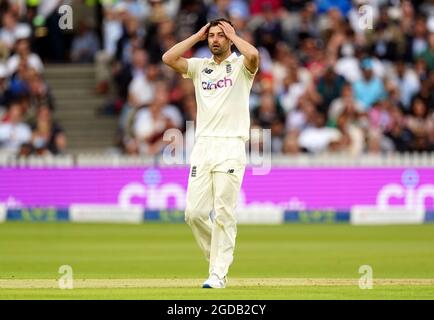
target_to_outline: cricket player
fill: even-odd
[[[246,162],[246,143],[249,139],[250,122],[249,105],[249,96],[253,81],[259,65],[259,54],[257,49],[237,35],[230,21],[223,19],[218,19],[208,23],[195,34],[175,45],[163,55],[163,62],[187,78],[191,78],[194,82],[197,106],[196,140],[190,159],[191,166],[188,185],[185,218],[193,233],[209,264],[209,277],[203,284],[202,288],[226,288],[228,270],[233,260],[237,228],[234,213],[244,174]],[[198,42],[207,39],[212,58],[182,58],[183,54]],[[232,53],[231,48],[234,44],[242,55]]]

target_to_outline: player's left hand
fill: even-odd
[[[228,23],[224,21],[220,21],[222,22],[219,22],[219,26],[223,31],[228,39],[232,40],[235,35],[236,35],[235,29]]]

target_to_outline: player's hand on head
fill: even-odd
[[[203,41],[207,39],[207,33],[209,32],[207,32],[210,25],[210,23],[208,23],[200,29],[196,34],[198,35],[200,41]]]
[[[228,23],[224,21],[220,21],[219,24],[220,28],[221,27],[227,38],[231,39],[232,37],[236,35],[235,29]]]

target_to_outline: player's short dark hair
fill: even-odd
[[[218,26],[220,22],[222,22],[223,21],[229,23],[233,28],[233,25],[231,21],[227,19],[223,18],[219,18],[214,20],[213,20],[209,22],[210,24],[208,28],[207,33],[208,33],[210,28],[214,26]]]

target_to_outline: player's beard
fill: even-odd
[[[219,57],[224,56],[226,54],[227,50],[228,49],[220,45],[216,46],[218,47],[211,46],[210,49],[213,55]]]

